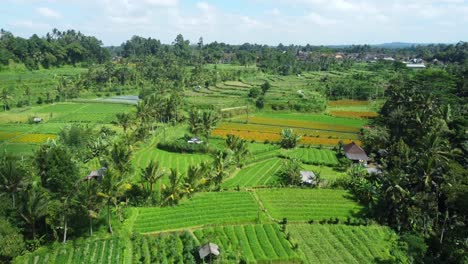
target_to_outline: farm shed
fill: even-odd
[[[44,120],[40,117],[34,117],[33,120],[34,123],[39,123],[43,121]]]
[[[417,64],[410,63],[406,64],[407,69],[408,68],[417,69],[425,68],[427,67],[423,64]]]
[[[104,177],[105,173],[108,170],[104,167],[100,168],[101,169],[91,171],[89,175],[88,175],[82,180],[86,180],[85,181],[94,179],[96,180],[100,180]]]
[[[358,162],[362,163],[367,164],[367,161],[369,161],[369,158],[364,150],[356,144],[353,142],[351,143],[346,145],[344,145],[344,149],[345,155],[346,157],[354,162]]]
[[[208,256],[217,256],[220,254],[218,245],[215,244],[210,242],[206,244],[200,248],[199,253],[200,259],[203,259],[207,257]]]
[[[192,138],[191,139],[187,141],[187,143],[192,144],[200,144],[204,142],[198,138],[194,137]]]
[[[306,184],[311,185],[315,184],[315,177],[316,179],[314,172],[310,171],[300,171],[301,176],[302,180],[303,183]]]

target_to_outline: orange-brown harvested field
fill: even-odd
[[[372,118],[377,116],[378,114],[375,112],[369,112],[371,111],[366,112],[352,111],[330,111],[330,114],[334,116],[342,117],[359,118]]]

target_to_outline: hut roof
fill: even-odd
[[[302,180],[303,183],[312,184],[315,182],[315,176],[314,172],[310,171],[300,171],[301,176]]]
[[[199,249],[199,254],[201,259],[203,259],[207,256],[211,254],[218,256],[220,252],[219,253],[219,248],[216,244],[212,243],[207,243]]]
[[[345,155],[348,159],[356,161],[361,161],[359,160],[367,161],[370,159],[369,158],[364,150],[353,142],[352,143],[345,145],[344,148]]]

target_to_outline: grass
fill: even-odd
[[[306,225],[288,225],[287,230],[298,243],[307,263],[322,263],[326,264],[347,263],[353,263],[357,264],[368,263],[382,263],[378,261],[390,261],[387,263],[392,263],[392,258],[389,251],[392,246],[392,242],[397,238],[394,232],[387,227],[377,226],[357,226],[335,225]]]
[[[118,238],[112,239],[105,239],[69,242],[66,244],[56,244],[53,246],[47,248],[43,248],[15,259],[14,263],[30,264],[43,263],[67,263],[71,264],[92,263],[122,263],[124,258],[123,253],[124,253],[125,245],[123,240]]]
[[[352,218],[357,217],[359,212],[363,208],[358,204],[352,200],[350,195],[347,191],[326,189],[312,189],[284,188],[282,189],[265,189],[257,190],[256,193],[267,211],[274,219],[281,219],[286,218],[290,221],[296,221],[303,222],[311,220],[315,220],[319,221],[324,219],[337,218],[345,221],[348,217]]]
[[[158,208],[138,208],[138,216],[133,227],[134,232],[147,233],[162,231],[217,224],[228,224],[252,222],[257,221],[258,211],[257,203],[251,193],[245,192],[219,192],[215,193],[198,193],[192,199],[181,202],[178,206]]]
[[[307,164],[322,165],[334,166],[338,164],[338,160],[336,156],[336,152],[331,150],[326,149],[306,148],[298,148],[290,150],[284,150],[282,153],[283,155],[288,157],[297,159]]]
[[[326,166],[322,165],[313,165],[303,164],[302,166],[304,170],[311,171],[315,173],[320,173],[321,180],[323,180],[330,184],[331,183],[335,182],[336,180],[346,178],[347,176],[346,172],[340,172],[335,170],[331,167]]]
[[[290,242],[286,239],[284,234],[279,230],[279,226],[274,224],[258,224],[256,225],[220,226],[201,229],[194,232],[197,239],[203,243],[210,241],[220,246],[220,252],[240,256],[246,263],[269,262],[279,262],[283,263],[290,262],[300,262],[300,258],[297,252],[292,249]]]
[[[278,158],[274,158],[272,159],[264,160],[246,167],[242,169],[230,178],[225,181],[222,185],[223,188],[232,189],[238,187],[272,186],[276,184],[278,179],[276,174],[280,169],[282,165],[282,160]]]

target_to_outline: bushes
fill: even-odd
[[[159,149],[171,152],[184,153],[208,153],[212,150],[204,143],[199,144],[193,143],[187,143],[187,139],[183,138],[168,142],[161,142],[156,145]]]

